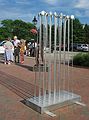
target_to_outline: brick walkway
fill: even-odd
[[[30,58],[26,57],[25,59],[25,63],[22,65],[14,65],[16,64],[8,65],[4,65],[2,59],[0,62],[0,120],[89,120],[89,69],[79,68],[74,67],[73,70],[73,74],[70,76],[73,81],[74,79],[73,86],[74,92],[82,96],[82,102],[86,104],[86,107],[81,106],[77,105],[70,106],[63,108],[62,109],[53,111],[57,116],[53,118],[45,114],[41,115],[34,111],[30,108],[24,105],[21,101],[26,98],[33,96],[34,86],[34,72],[32,71],[32,67],[35,63],[34,58]]]

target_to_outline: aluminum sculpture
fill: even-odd
[[[35,67],[39,67],[38,71],[35,71],[34,96],[31,98],[26,99],[26,104],[32,108],[40,113],[42,113],[46,110],[54,110],[63,106],[75,103],[76,101],[80,101],[81,99],[80,95],[74,94],[73,92],[73,88],[70,88],[69,82],[70,76],[70,66],[69,68],[70,61],[69,56],[70,40],[71,37],[71,46],[73,43],[73,22],[74,16],[72,15],[70,16],[61,14],[53,13],[48,13],[44,11],[43,11],[38,14],[39,20],[39,40],[38,45],[39,43],[39,49],[36,58],[38,60],[38,56],[40,56],[38,61],[37,62],[37,66]],[[67,44],[67,60],[66,57],[66,42]],[[49,48],[48,51],[44,50],[44,48],[48,48],[47,47]],[[54,26],[54,31],[52,28],[52,26]],[[46,69],[48,66],[48,71],[46,71]],[[41,71],[41,68],[43,68],[43,71]],[[54,51],[52,52],[52,47]],[[53,36],[52,34],[54,34],[54,39]],[[43,66],[40,64],[43,63]],[[55,32],[53,33],[52,33],[53,31]],[[51,42],[54,41],[53,43]],[[58,52],[57,50],[58,47]],[[67,61],[67,66],[66,64]]]

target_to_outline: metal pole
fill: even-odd
[[[58,29],[58,33],[59,37],[58,35],[59,41],[59,67],[58,71],[59,71],[58,77],[59,85],[58,83],[59,88],[58,92],[59,90],[59,101],[60,99],[60,93],[61,85],[60,87],[61,77],[61,72],[62,72],[61,68],[62,70],[61,65],[61,51],[62,39],[62,21],[63,17],[62,19],[63,15],[61,13],[59,19],[60,19],[59,23],[60,22]]]
[[[57,37],[57,15],[58,14],[54,13],[54,26],[55,24],[54,33],[54,101],[55,103],[56,93],[56,73],[57,69],[56,64],[56,49]]]
[[[72,53],[73,51],[73,21],[74,17],[75,16],[71,15],[71,35],[72,47]],[[73,54],[72,56],[72,75],[73,73]],[[72,79],[72,93],[73,93],[73,77]],[[72,94],[72,98],[73,98],[73,94]]]
[[[42,34],[42,15],[40,15],[40,34],[39,38],[40,36],[39,41],[39,50],[41,50],[41,46]],[[40,104],[41,92],[41,75],[40,64],[39,66],[39,102]]]
[[[69,90],[69,79],[70,81],[69,73],[70,75],[69,63],[70,62],[69,55],[70,43],[70,21],[69,16],[67,16],[68,22],[68,73],[67,71],[68,75],[68,82],[67,87],[68,85],[68,92]],[[69,95],[68,98],[69,100]]]
[[[49,98],[48,97],[49,101],[50,104],[51,96],[51,41],[52,27],[52,13],[50,11],[50,17],[49,15],[50,20],[49,27],[50,25],[49,32],[49,57],[48,64],[49,62],[48,75],[48,88]]]
[[[64,33],[63,38],[64,36],[63,41],[63,90],[65,90],[65,85],[66,73],[66,67],[65,69],[66,65],[65,67],[66,57],[66,22],[67,20],[65,16],[64,19]],[[65,96],[63,97],[64,99],[65,101]]]
[[[34,94],[34,100],[37,100],[35,99],[36,97],[36,90],[37,84],[37,80],[38,76],[37,78],[37,72],[35,70],[35,80],[34,85],[35,83]],[[38,63],[37,59],[39,59],[38,56],[38,48],[36,46],[35,50],[35,54],[36,56],[35,57],[36,65],[37,67]],[[37,30],[37,46],[38,44],[38,28]],[[39,17],[39,16],[38,15],[38,17]]]
[[[44,100],[43,104],[45,104],[46,99],[46,95],[47,85],[47,75],[46,68],[47,66],[46,61],[47,63],[46,59],[47,55],[46,57],[46,49],[44,55],[45,55],[44,59],[45,57],[44,64],[44,76],[45,78],[43,86],[44,86]],[[47,47],[48,33],[48,26],[47,28],[48,24],[48,20],[46,19],[48,19],[47,12],[44,17],[45,21],[44,28],[45,32],[44,30],[44,38],[43,36],[44,40],[43,38],[45,49]],[[46,27],[45,25],[46,23]]]

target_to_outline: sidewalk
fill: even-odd
[[[32,70],[32,68],[35,63],[35,62],[34,58],[26,57],[25,58],[25,63],[22,65],[18,65],[14,64],[10,65],[4,65],[1,61],[0,64],[0,120],[89,120],[89,69],[79,68],[73,68],[73,73],[75,73],[71,75],[71,79],[75,80],[74,83],[74,92],[75,92],[80,95],[81,95],[82,99],[82,102],[86,104],[87,106],[85,107],[77,105],[70,106],[63,108],[60,110],[53,111],[57,116],[53,118],[45,114],[41,115],[25,105],[21,102],[24,99],[28,96],[32,96],[34,89],[34,73]]]

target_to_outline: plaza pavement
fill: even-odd
[[[56,114],[56,117],[51,117],[45,114],[43,114],[41,115],[25,105],[21,102],[24,99],[28,96],[30,97],[32,92],[34,91],[34,73],[32,70],[32,68],[35,63],[35,62],[34,58],[28,57],[25,56],[25,61],[23,65],[15,64],[14,63],[10,65],[4,65],[2,59],[0,59],[0,120],[89,120],[89,69],[87,68],[81,68],[75,67],[71,69],[73,69],[73,73],[70,77],[73,81],[72,85],[73,87],[74,92],[80,95],[81,95],[82,101],[87,106],[82,106],[74,104],[75,105],[64,107],[60,109],[53,111],[52,112]]]

